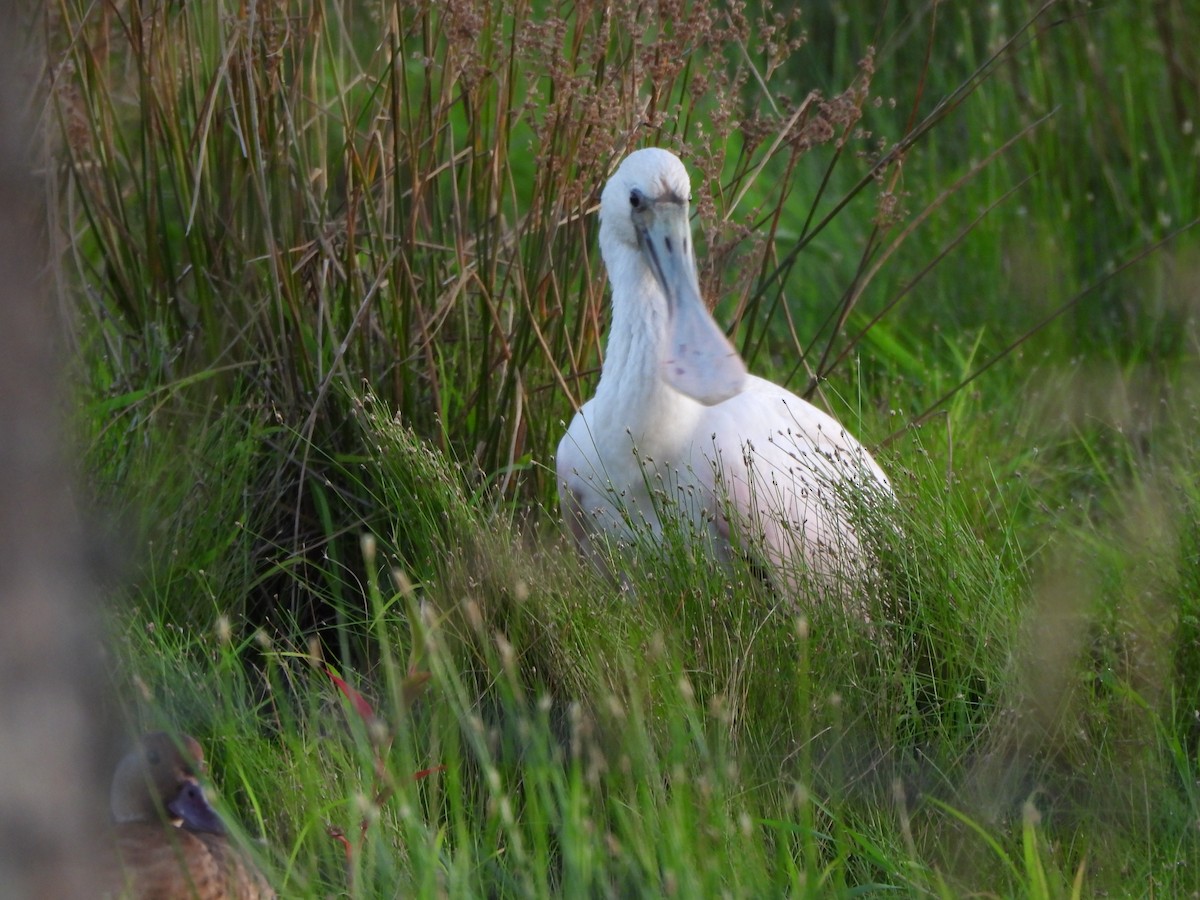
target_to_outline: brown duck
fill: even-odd
[[[111,809],[114,825],[116,858],[101,891],[102,897],[136,900],[218,900],[273,898],[277,896],[251,862],[230,844],[224,824],[206,799],[196,776],[203,766],[203,752],[194,737],[159,732],[145,736],[119,764],[114,775],[111,794]]]

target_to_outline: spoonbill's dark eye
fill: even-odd
[[[640,207],[642,198],[639,190],[633,190],[630,195],[630,203],[632,208],[636,209]]]

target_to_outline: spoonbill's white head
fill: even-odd
[[[600,242],[613,287],[613,306],[643,303],[664,304],[667,324],[665,344],[659,348],[659,375],[674,389],[708,406],[722,402],[742,391],[747,373],[743,361],[712,318],[701,298],[689,219],[691,182],[681,161],[669,151],[649,147],[628,155],[602,192]]]

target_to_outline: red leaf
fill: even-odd
[[[375,716],[373,709],[367,700],[357,691],[330,669],[326,667],[325,671],[338,688],[352,704],[359,715],[368,723],[374,720]]]
[[[421,770],[413,774],[412,779],[415,780],[420,780],[432,774],[439,772],[444,771],[446,767],[445,765],[438,765],[433,767]]]
[[[340,828],[330,825],[326,829],[328,836],[340,842],[343,846],[346,858],[348,863],[352,860],[353,850],[350,842]]]

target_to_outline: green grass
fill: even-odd
[[[773,15],[756,4],[729,18],[686,4],[660,19],[639,6],[297,5],[58,1],[40,23],[52,76],[46,96],[60,302],[70,315],[79,439],[90,498],[129,562],[111,598],[111,679],[131,731],[168,726],[191,730],[207,746],[219,792],[283,896],[386,896],[1175,895],[1199,890],[1200,559],[1197,392],[1200,171],[1196,131],[1199,27],[1180,5],[830,3],[781,21],[771,48],[756,37]],[[625,592],[576,559],[560,534],[551,456],[565,421],[596,384],[607,311],[593,207],[608,171],[628,150],[648,143],[680,150],[693,174],[703,285],[753,369],[809,393],[875,446],[898,491],[901,533],[880,539],[872,622],[768,593],[749,570],[715,567],[678,535],[664,551],[634,547]],[[367,698],[365,717],[329,673]]]

